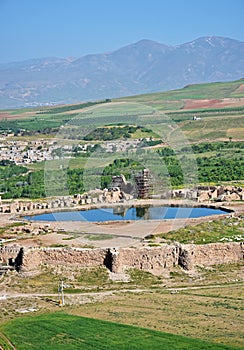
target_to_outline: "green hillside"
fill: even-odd
[[[32,317],[18,318],[9,322],[1,327],[1,331],[4,333],[5,337],[0,335],[0,344],[4,345],[4,349],[33,350],[59,350],[64,349],[69,350],[76,349],[83,350],[96,349],[113,350],[117,349],[122,350],[179,350],[187,349],[202,350],[228,350],[235,349],[232,347],[171,334],[125,325],[104,321],[76,316],[63,313],[52,313]],[[9,339],[13,346],[9,345],[5,336]]]
[[[144,127],[151,130],[151,136],[155,135],[170,145],[176,140],[184,143],[186,139],[191,143],[221,141],[227,141],[231,139],[237,141],[243,140],[244,130],[244,107],[243,103],[244,95],[244,78],[238,81],[192,85],[178,90],[127,97],[118,99],[90,102],[74,105],[67,105],[55,107],[44,107],[37,109],[12,110],[0,112],[0,132],[13,132],[17,135],[28,140],[32,138],[50,138],[58,134],[58,138],[76,140],[87,140],[86,135],[92,135],[97,128],[128,125]],[[129,138],[148,137],[136,133]]]
[[[140,95],[116,99],[113,99],[113,101],[125,101],[146,103],[156,103],[160,101],[168,101],[169,106],[173,106],[173,101],[176,108],[180,106],[180,100],[187,99],[218,99],[235,97],[238,98],[244,97],[244,90],[237,91],[240,86],[244,83],[244,79],[240,79],[240,80],[228,82],[223,82],[209,83],[189,85],[181,89],[164,92],[160,92]]]

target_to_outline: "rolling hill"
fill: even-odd
[[[75,60],[52,58],[37,59],[14,63],[0,64],[0,109],[30,106],[72,103],[89,100],[126,96],[134,94],[161,91],[180,88],[188,84],[239,79],[244,76],[244,43],[236,40],[220,37],[203,37],[193,41],[177,46],[168,46],[149,40],[143,40],[109,53],[87,55]]]
[[[180,127],[190,141],[222,141],[227,140],[231,137],[236,140],[243,140],[244,88],[244,78],[236,81],[201,84],[189,85],[182,89],[148,94],[131,96],[117,99],[97,101],[74,105],[66,105],[55,107],[43,107],[4,111],[0,112],[0,131],[25,129],[26,136],[47,134],[57,133],[60,126],[79,125],[88,128],[121,123],[126,124],[142,125],[151,129],[165,139],[174,135],[174,130]],[[196,122],[191,122],[195,115],[201,119]]]

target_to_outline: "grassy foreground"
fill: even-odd
[[[114,349],[126,350],[133,349],[155,350],[159,349],[170,350],[184,349],[205,350],[235,349],[232,347],[206,342],[199,340],[152,330],[131,326],[71,315],[63,313],[52,313],[31,317],[19,318],[12,321],[1,327],[3,334],[2,344],[4,345],[4,349],[11,349],[11,345],[6,342],[5,335],[16,349],[22,350],[49,349],[53,350],[60,349],[64,349],[68,350],[75,349],[105,349],[107,350]],[[0,346],[1,344],[1,334],[0,336]]]

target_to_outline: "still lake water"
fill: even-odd
[[[128,208],[122,207],[108,208],[92,209],[80,211],[66,211],[53,213],[49,213],[24,217],[29,220],[40,221],[77,221],[100,222],[109,221],[132,220],[159,220],[166,219],[189,218],[195,218],[215,215],[226,214],[227,211],[219,209],[206,208],[202,207],[180,207],[160,206],[156,207],[150,206],[145,207],[132,207]]]

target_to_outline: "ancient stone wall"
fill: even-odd
[[[198,202],[213,201],[218,201],[222,202],[227,201],[244,201],[244,188],[240,187],[232,186],[198,186],[194,189],[188,189],[172,190],[171,195],[172,198],[176,198],[189,199],[197,200]]]
[[[121,200],[129,200],[133,198],[133,196],[129,194],[124,193],[121,189],[117,188],[110,188],[112,189],[98,190],[92,190],[87,193],[83,194],[76,194],[73,196],[58,197],[53,199],[49,198],[48,202],[35,202],[19,201],[17,200],[9,202],[0,203],[0,213],[23,214],[34,210],[41,211],[41,210],[45,211],[55,209],[69,208],[73,208],[82,205],[102,203],[114,203],[121,202]]]
[[[165,269],[169,270],[178,265],[179,253],[179,246],[174,244],[170,245],[166,244],[159,247],[151,247],[136,249],[138,248],[122,248],[117,252],[117,256],[112,267],[112,271],[118,273],[122,272],[128,268],[135,268],[146,271],[150,272],[156,275],[162,273]]]
[[[185,244],[167,244],[157,247],[129,248],[113,249],[96,249],[62,248],[32,248],[24,249],[21,259],[22,266],[21,267],[22,271],[34,271],[38,269],[41,264],[56,265],[66,265],[78,267],[88,267],[105,266],[113,272],[120,273],[129,268],[136,268],[141,270],[150,272],[156,275],[160,275],[166,271],[171,271],[174,267],[179,266],[186,270],[191,270],[198,266],[206,267],[219,264],[239,262],[243,260],[244,254],[244,243],[230,242],[228,243],[215,243],[203,245]],[[0,263],[8,263],[9,259],[16,259],[20,251],[20,248],[14,247],[0,247]]]
[[[243,260],[244,256],[244,243],[230,242],[228,243],[214,243],[202,245],[197,245],[191,244],[181,245],[179,255],[179,265],[188,270],[192,269],[196,266],[202,266],[206,267],[214,265],[229,263],[234,263]]]
[[[80,267],[99,266],[103,266],[106,257],[107,251],[106,249],[89,249],[67,248],[32,248],[30,249],[26,249],[24,252],[23,270],[30,271],[37,268],[40,264],[59,265],[67,265]]]
[[[169,270],[178,265],[186,270],[190,270],[197,266],[202,266],[206,267],[219,264],[230,263],[234,263],[243,260],[244,254],[244,243],[229,242],[231,243],[217,243],[201,245],[188,244],[184,245],[179,244],[165,245],[158,247],[135,249],[123,248],[117,251],[117,255],[114,259],[114,263],[112,269],[115,272],[122,272],[128,268],[135,268],[153,273],[157,275],[163,273],[164,270]]]
[[[13,246],[0,246],[0,264],[4,265],[8,265],[9,264],[9,260],[12,259],[14,260],[17,256],[20,250],[20,247],[15,245],[11,245]]]

